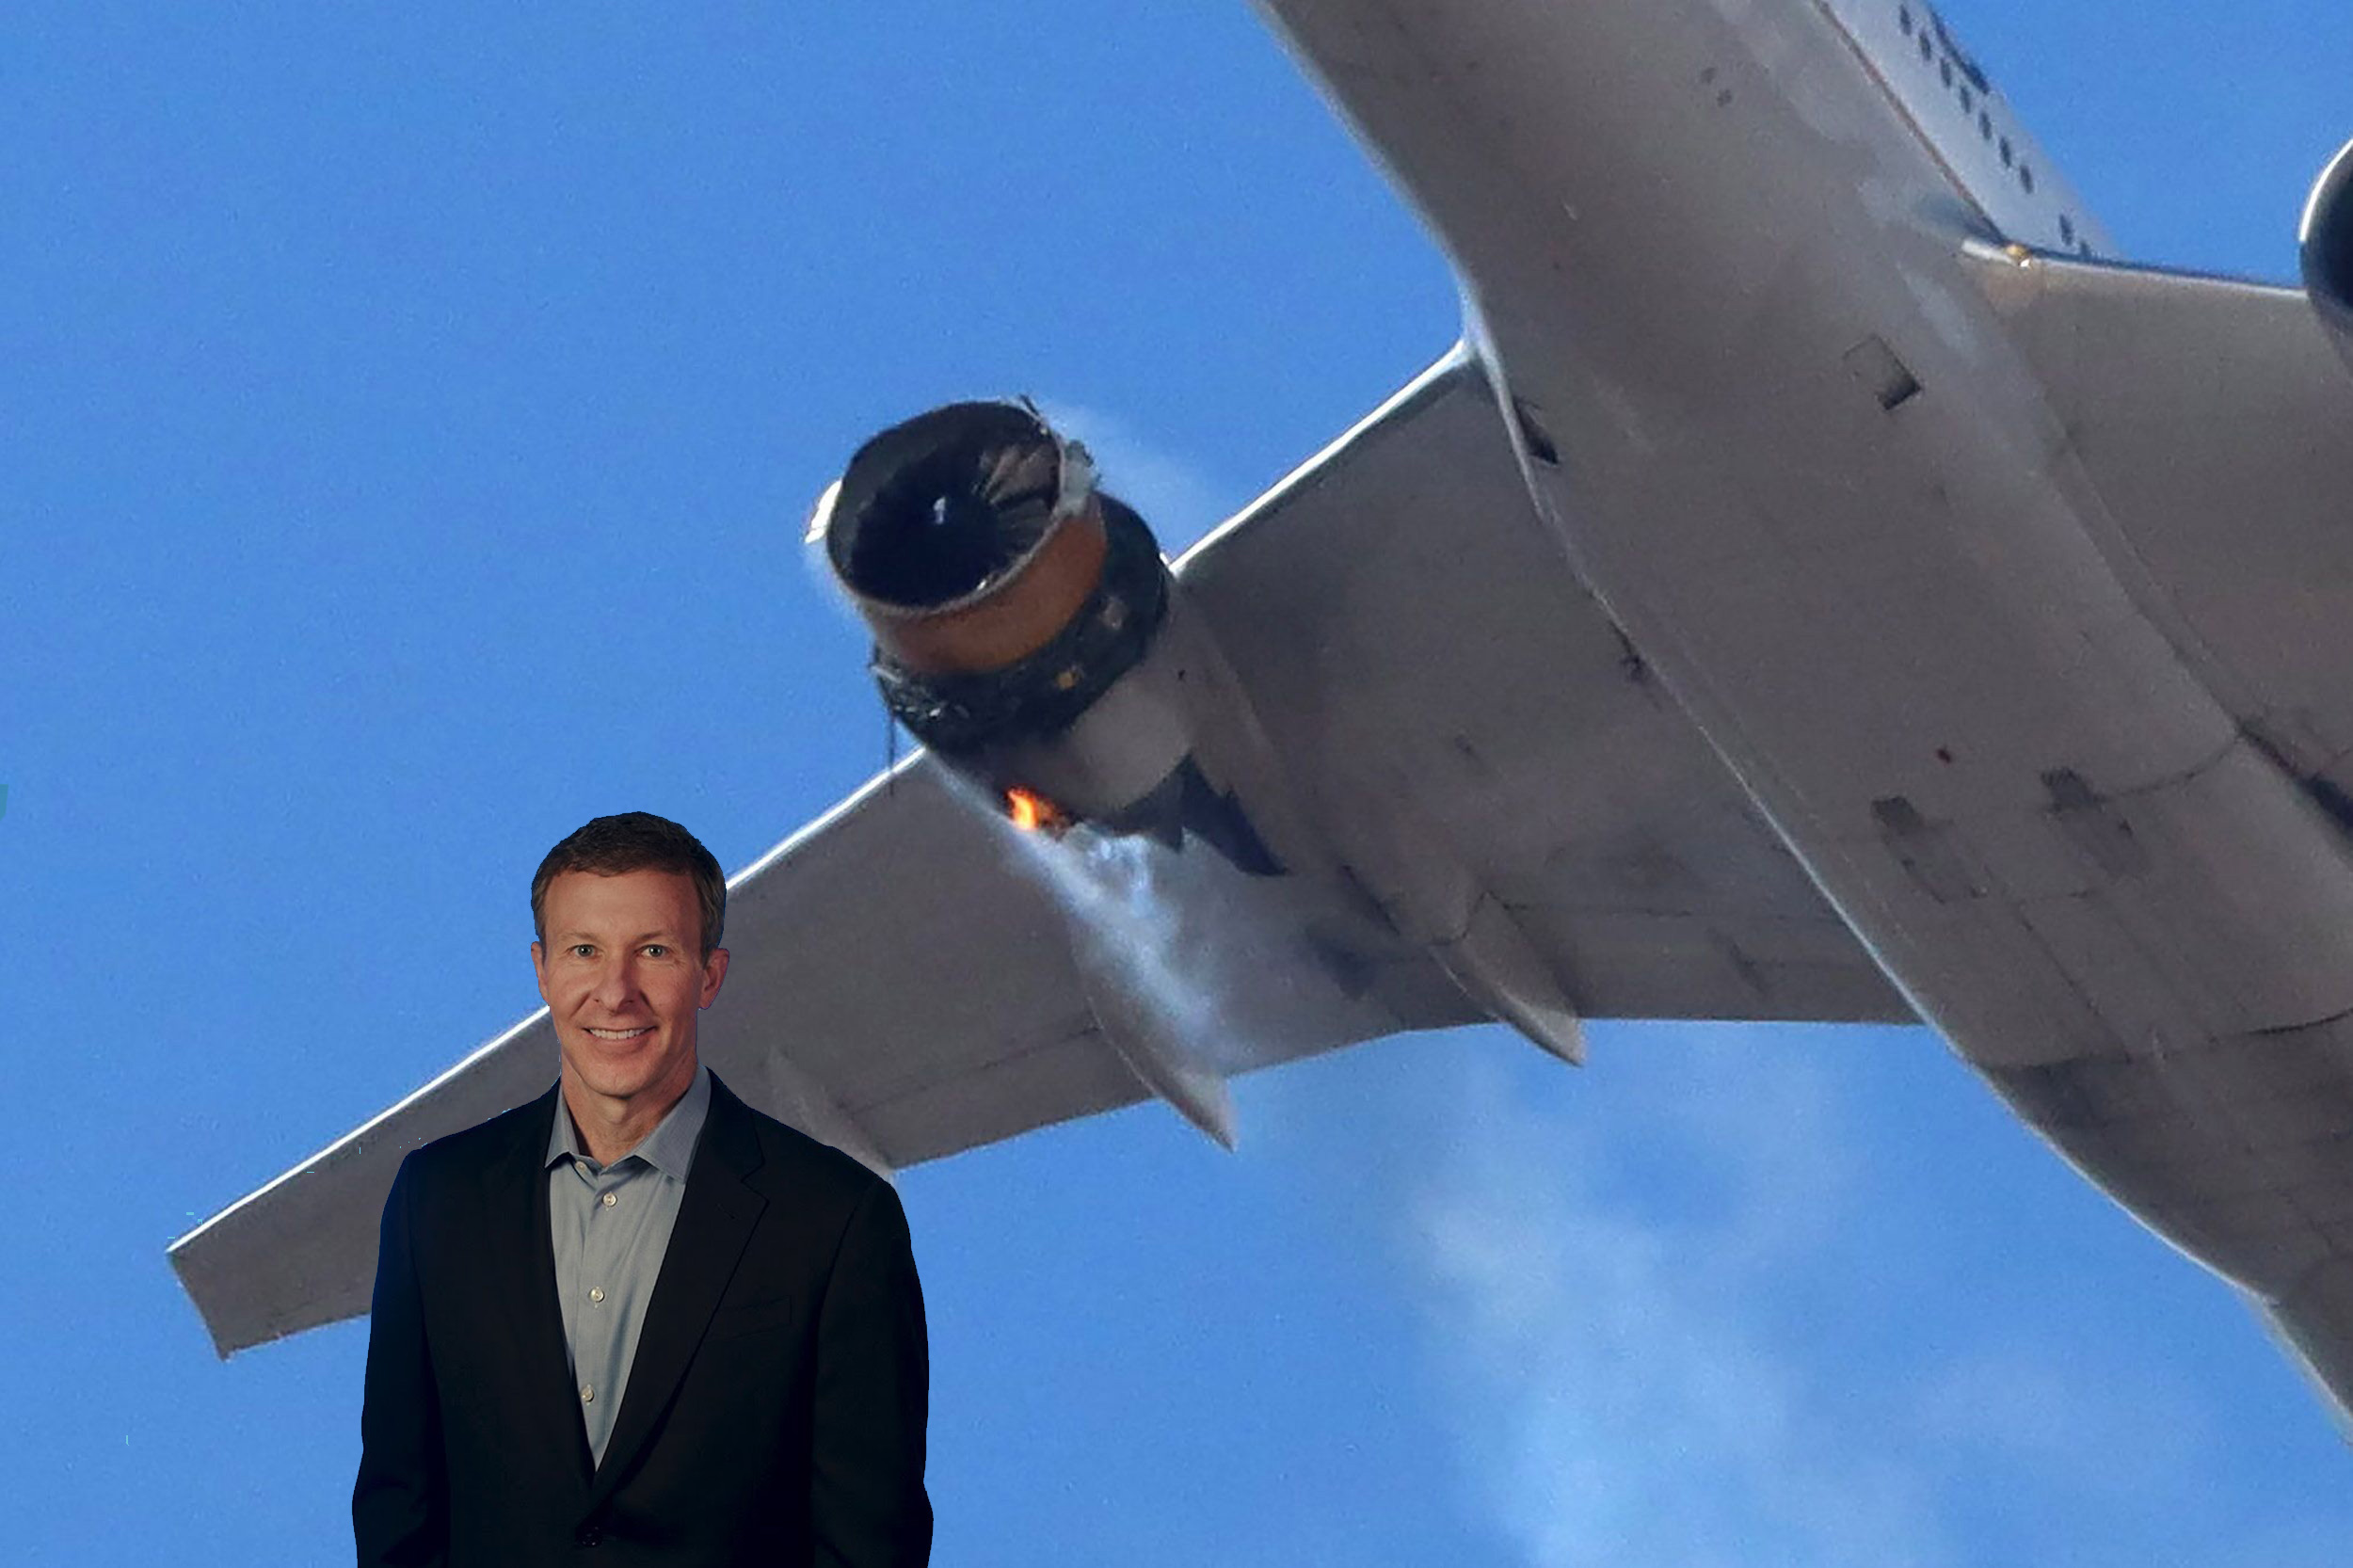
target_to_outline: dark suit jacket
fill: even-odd
[[[360,1565],[528,1568],[544,1563],[898,1567],[927,1562],[934,1520],[922,1480],[928,1389],[927,1331],[907,1226],[895,1189],[852,1159],[746,1106],[713,1075],[708,1112],[601,1466],[593,1464],[568,1368],[553,1272],[544,1159],[559,1089],[407,1156],[386,1203],[374,1295],[353,1515]]]

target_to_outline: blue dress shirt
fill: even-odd
[[[684,1186],[710,1100],[710,1070],[699,1063],[688,1089],[651,1131],[627,1155],[601,1166],[582,1151],[565,1098],[557,1094],[546,1158],[553,1264],[572,1378],[592,1454],[600,1464],[633,1359],[645,1316],[681,1202]]]

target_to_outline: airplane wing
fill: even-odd
[[[2345,680],[2353,657],[2353,376],[2303,291],[2215,277],[1972,247],[1978,278],[2039,375],[2059,428],[2051,462],[2096,500],[2081,509],[2128,589],[2250,735],[2353,824],[2353,686]]]
[[[1482,920],[1507,920],[1577,1013],[1589,1016],[1909,1021],[1913,1016],[1645,664],[1577,581],[1531,506],[1482,373],[1459,347],[1177,563],[1178,581],[1212,628],[1297,787],[1331,812],[1385,800],[1477,884]],[[886,1172],[1143,1099],[1156,1077],[1106,1017],[1073,921],[1010,828],[961,800],[948,773],[920,753],[738,873],[728,884],[729,983],[700,1027],[704,1058],[752,1103]],[[174,1242],[169,1254],[222,1354],[367,1310],[382,1200],[406,1152],[537,1095],[558,1058],[542,1008],[403,1101]],[[1369,912],[1367,899],[1290,877],[1247,877],[1207,852],[1188,855],[1192,907],[1214,917],[1162,953],[1188,1010],[1212,992],[1191,1044],[1222,1075],[1385,1034],[1486,1017],[1429,947]]]
[[[2233,280],[1972,247],[1977,276],[2041,381],[2056,428],[2048,461],[2128,591],[2251,740],[2302,784],[2307,797],[2343,830],[2353,829],[2353,375],[2304,292]],[[2227,1201],[2161,1216],[2166,1230],[2218,1256],[2263,1259],[2275,1276],[2295,1282],[2262,1307],[2274,1329],[2319,1380],[2331,1409],[2353,1379],[2353,1255],[2339,1218],[2353,1211],[2353,1182],[2344,1152],[2341,1051],[2326,1020],[2239,1048],[2263,1056],[2277,1099],[2233,1114],[2182,1064],[2133,1061],[2070,1067],[2041,1092],[2012,1096],[2032,1120],[2073,1127],[2075,1146],[2119,1167],[2239,1160],[2259,1172]]]

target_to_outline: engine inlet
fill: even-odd
[[[1134,512],[1094,488],[1094,470],[1081,444],[1063,440],[1021,404],[978,402],[949,405],[886,430],[858,449],[818,520],[831,566],[876,637],[872,669],[892,712],[922,743],[952,757],[997,742],[1048,736],[1066,727],[1144,655],[1166,608],[1166,570],[1149,529]]]

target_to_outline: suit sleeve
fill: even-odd
[[[923,1480],[928,1407],[928,1346],[922,1299],[902,1202],[891,1184],[878,1178],[868,1187],[848,1223],[818,1314],[810,1501],[817,1568],[920,1568],[929,1560],[934,1518]]]
[[[447,1496],[439,1400],[425,1332],[411,1238],[410,1211],[414,1195],[413,1155],[404,1160],[385,1204],[373,1296],[361,1418],[361,1457],[351,1500],[359,1568],[439,1568],[447,1561]]]

